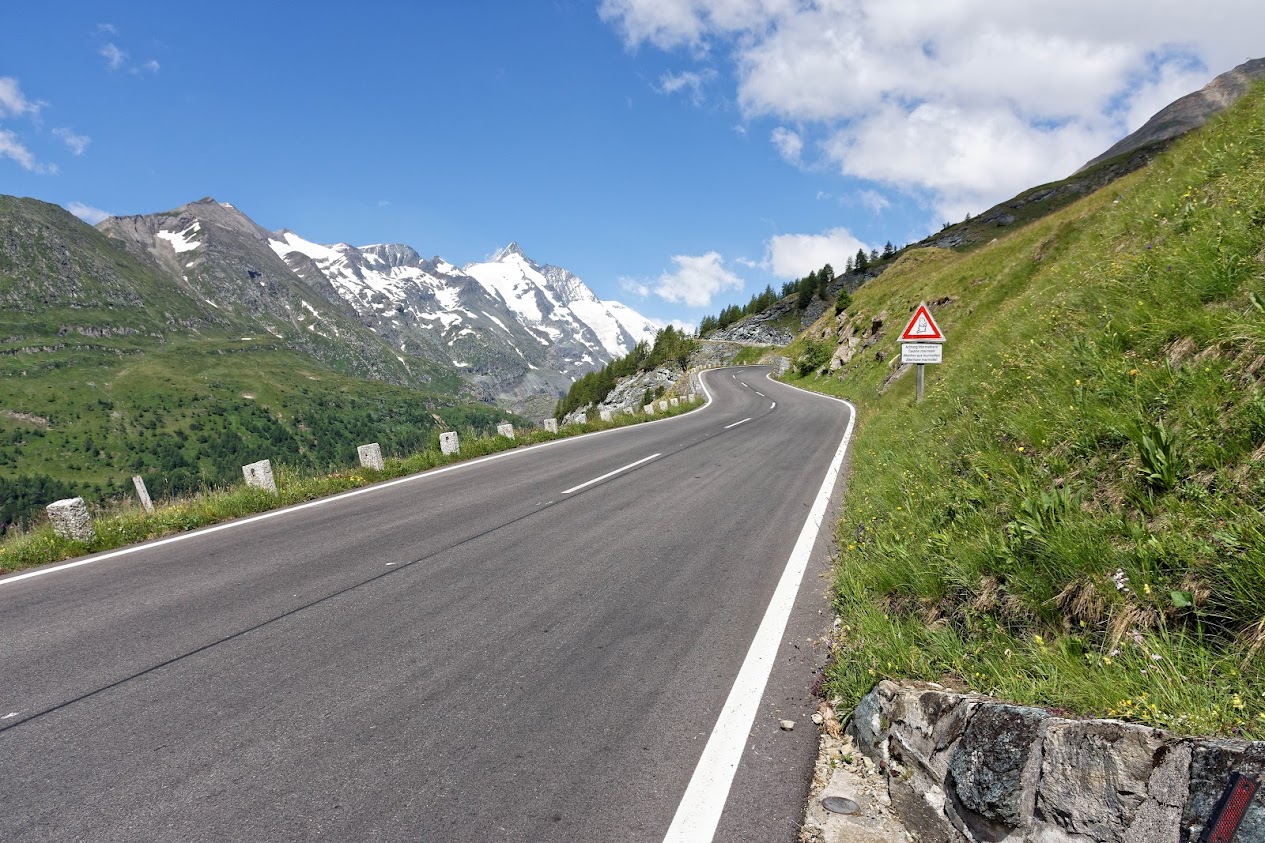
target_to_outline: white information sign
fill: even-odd
[[[902,347],[902,364],[938,364],[942,362],[942,354],[943,346],[936,342],[903,342]]]

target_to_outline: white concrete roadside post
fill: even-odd
[[[679,404],[679,399],[674,397],[669,400],[670,407],[677,407]]]
[[[142,506],[149,513],[154,513],[154,506],[143,479],[139,474],[131,478]]]
[[[358,454],[359,462],[362,467],[378,470],[380,471],[384,469],[384,463],[379,443],[370,443],[370,444],[358,446]]]
[[[669,404],[667,400],[660,400],[658,403],[658,407],[660,411],[667,411]]]
[[[278,493],[273,470],[269,459],[265,459],[241,467],[247,485],[263,489],[274,493]]]
[[[441,452],[445,455],[459,454],[460,450],[459,439],[458,433],[449,431],[441,433],[440,438],[440,442]]]
[[[612,421],[613,417],[613,412],[609,409],[604,408],[599,411],[599,418],[603,421]]]
[[[552,418],[543,419],[543,427],[547,432],[554,433],[558,433],[558,423],[556,419]]]
[[[515,432],[512,423],[507,423],[497,424],[497,431],[498,435],[511,439],[515,439]]]
[[[96,536],[84,499],[80,497],[63,499],[47,505],[46,510],[55,533],[62,538],[83,542],[91,542]]]
[[[644,405],[644,410],[645,414],[650,415],[654,414],[655,406],[653,402]]]

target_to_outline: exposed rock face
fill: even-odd
[[[620,380],[615,387],[600,404],[595,406],[598,413],[608,411],[612,413],[624,411],[640,412],[645,404],[644,398],[648,390],[653,395],[661,390],[665,393],[681,380],[684,374],[682,368],[671,366],[663,366],[656,369],[641,372]],[[561,424],[576,424],[585,421],[589,407],[582,407],[569,414],[561,420]]]
[[[1192,843],[1198,839],[1233,771],[1259,776],[1265,773],[1265,742],[1181,738],[1145,726],[1109,720],[1072,721],[1035,708],[1008,705],[976,694],[958,694],[932,684],[883,682],[858,705],[847,728],[858,748],[887,774],[891,805],[919,840],[982,843]],[[1265,840],[1265,808],[1258,797],[1251,806],[1235,840]]]
[[[1014,838],[1013,831],[1020,828],[1033,793],[1037,768],[1033,762],[1039,759],[1038,738],[1047,715],[1038,709],[1006,705],[984,706],[970,720],[948,763],[949,778],[945,780],[956,798],[950,807],[950,817],[960,823],[959,829],[978,838],[997,840]]]
[[[1180,98],[1159,111],[1141,127],[1083,166],[1077,173],[1087,169],[1098,163],[1133,150],[1172,139],[1201,126],[1230,106],[1247,92],[1254,82],[1265,79],[1265,59],[1252,59],[1218,76],[1201,90]]]

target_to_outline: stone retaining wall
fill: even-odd
[[[1114,720],[1069,720],[1040,709],[1008,704],[975,694],[958,694],[934,684],[882,682],[860,702],[847,727],[857,747],[884,771],[893,808],[921,843],[1188,843],[1197,841],[1232,771],[1258,776],[1265,772],[1265,742],[1182,738],[1156,729]],[[1235,841],[1265,841],[1265,810],[1258,792]]]

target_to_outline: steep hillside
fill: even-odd
[[[967,253],[938,249],[907,250],[882,276],[857,289],[846,312],[825,315],[789,349],[806,372],[794,380],[853,400],[860,411],[849,486],[838,531],[837,603],[844,625],[827,688],[853,702],[880,677],[933,679],[1023,702],[1142,721],[1181,731],[1265,736],[1265,667],[1258,655],[1265,642],[1265,169],[1265,92],[1257,87],[1223,118],[1184,138],[1148,166],[1083,199]],[[947,337],[943,364],[928,366],[926,400],[916,405],[912,372],[901,364],[896,337],[919,301],[927,301]]]

